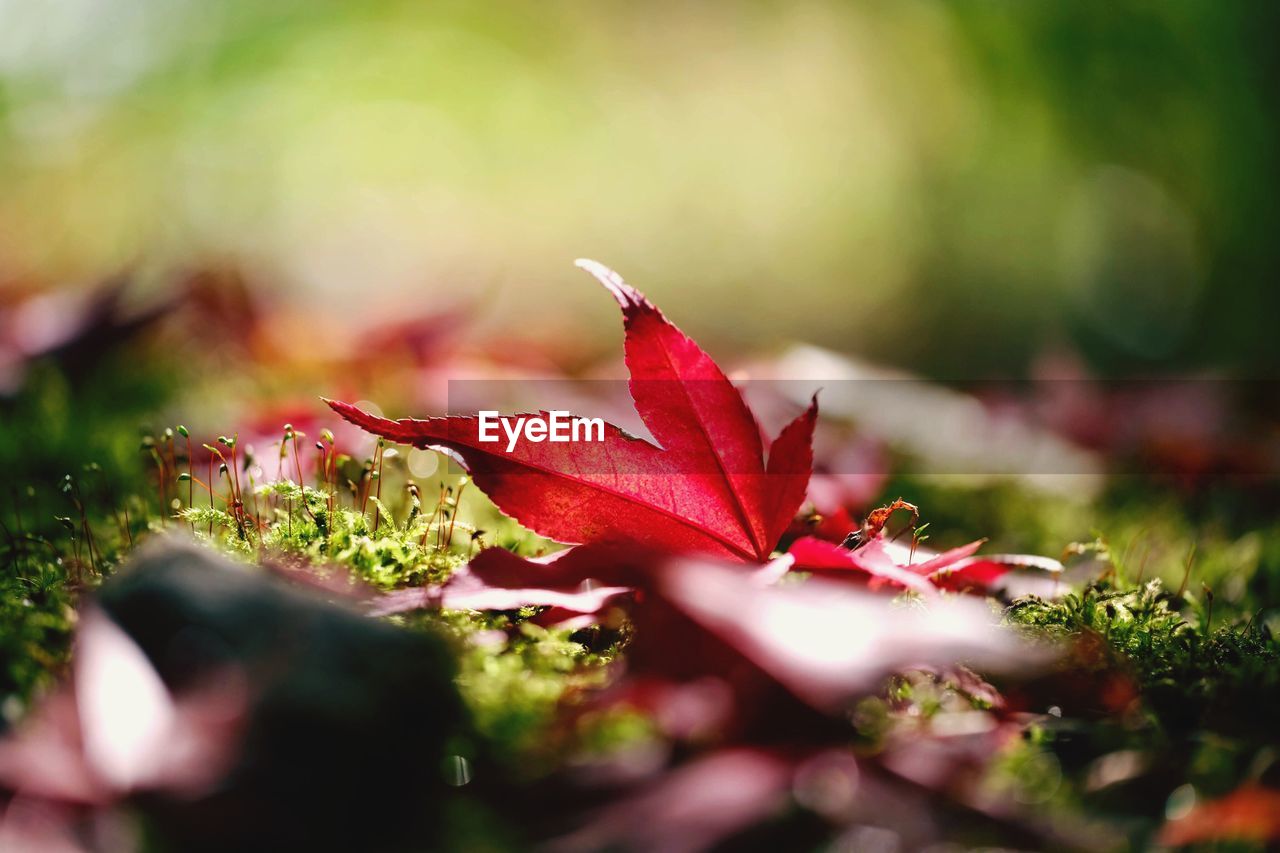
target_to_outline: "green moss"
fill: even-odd
[[[1159,579],[1137,587],[1116,588],[1106,581],[1096,582],[1053,603],[1032,597],[1015,603],[1006,613],[1011,623],[1033,629],[1036,636],[1101,639],[1110,654],[1073,663],[1096,668],[1119,668],[1131,674],[1145,711],[1172,736],[1182,736],[1200,729],[1229,733],[1233,736],[1270,737],[1274,709],[1280,702],[1280,646],[1266,625],[1253,618],[1228,623],[1221,613],[1216,626],[1211,620],[1209,605],[1185,593],[1180,597],[1165,590]]]
[[[74,624],[73,597],[63,561],[41,556],[24,547],[11,545],[3,551],[3,572],[0,576],[0,670],[0,730],[17,719],[32,693],[48,681],[50,675],[64,666],[70,654],[70,634]]]

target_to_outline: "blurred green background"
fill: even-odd
[[[758,351],[800,338],[945,377],[1022,374],[1048,351],[1077,351],[1102,375],[1213,368],[1232,375],[1271,376],[1280,362],[1280,244],[1277,240],[1276,2],[663,3],[462,3],[203,0],[0,0],[0,287],[83,287],[121,270],[136,270],[145,286],[163,289],[181,270],[235,268],[262,298],[348,325],[468,302],[480,323],[547,340],[581,327],[600,350],[617,346],[614,310],[568,264],[589,255],[618,268],[706,345]]]

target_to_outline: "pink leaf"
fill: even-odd
[[[855,552],[816,537],[803,537],[793,542],[788,552],[795,558],[794,570],[810,572],[822,576],[859,581],[873,588],[887,585],[899,589],[911,589],[926,595],[933,595],[936,591],[927,579],[898,565],[875,540]]]
[[[1049,585],[1061,570],[1061,564],[1052,559],[1028,555],[1004,555],[974,556],[985,540],[979,540],[939,553],[922,548],[914,549],[891,541],[881,533],[860,547],[851,550],[814,537],[803,537],[793,542],[788,552],[795,559],[794,570],[805,571],[829,578],[864,583],[873,588],[885,586],[931,594],[940,589],[959,592],[993,593],[1011,582],[1014,573],[1024,582],[1022,592],[1050,593]]]
[[[444,586],[401,589],[379,595],[368,603],[368,615],[381,616],[414,610],[440,608],[455,610],[517,610],[523,607],[551,607],[571,614],[595,614],[630,592],[629,581],[636,554],[625,554],[613,547],[599,545],[570,548],[547,557],[527,559],[501,548],[488,548],[476,555],[465,568],[458,570]]]

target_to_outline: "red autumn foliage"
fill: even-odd
[[[1231,841],[1262,844],[1280,839],[1280,791],[1255,785],[1246,785],[1224,797],[1197,805],[1181,818],[1167,822],[1158,839],[1162,845],[1175,846]]]
[[[504,442],[482,442],[477,418],[460,416],[391,420],[374,416],[345,403],[330,401],[328,405],[355,425],[396,442],[453,451],[465,461],[477,485],[506,513],[539,534],[566,543],[610,542],[639,544],[670,553],[697,553],[745,561],[765,561],[801,505],[812,466],[812,435],[817,411],[816,400],[766,447],[757,421],[740,394],[708,354],[670,322],[647,299],[610,270],[592,261],[580,261],[616,298],[623,310],[631,394],[638,412],[658,445],[631,436],[606,424],[603,442],[517,443],[509,453]]]
[[[1051,595],[1062,566],[1055,560],[1029,555],[997,555],[975,556],[984,540],[978,540],[940,553],[895,542],[882,530],[858,548],[848,549],[815,537],[803,537],[793,542],[788,552],[795,560],[793,569],[832,579],[864,584],[874,589],[912,590],[929,596],[939,591],[991,593],[998,590],[1008,579],[1011,572],[1017,571],[1021,587],[1047,595]]]

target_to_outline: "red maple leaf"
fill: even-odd
[[[855,548],[845,548],[815,537],[801,537],[791,544],[788,553],[794,560],[793,569],[822,577],[895,590],[912,590],[929,596],[939,590],[990,594],[1011,585],[1021,593],[1030,591],[1049,597],[1058,586],[1057,577],[1063,569],[1058,561],[1043,557],[1019,554],[975,555],[986,540],[979,540],[939,553],[928,549],[897,543],[881,529],[874,537]]]
[[[476,483],[501,510],[538,534],[564,543],[634,543],[665,552],[706,554],[746,561],[765,561],[801,505],[812,466],[812,436],[817,411],[816,400],[766,448],[758,423],[739,392],[705,351],[666,319],[657,308],[610,269],[586,259],[577,264],[595,276],[618,300],[624,315],[626,361],[630,374],[630,391],[637,411],[658,444],[631,436],[606,423],[602,441],[532,442],[481,441],[480,419],[468,416],[392,420],[377,417],[342,402],[326,401],[340,415],[369,432],[415,447],[451,450],[463,459]],[[550,412],[506,417],[549,419]]]

